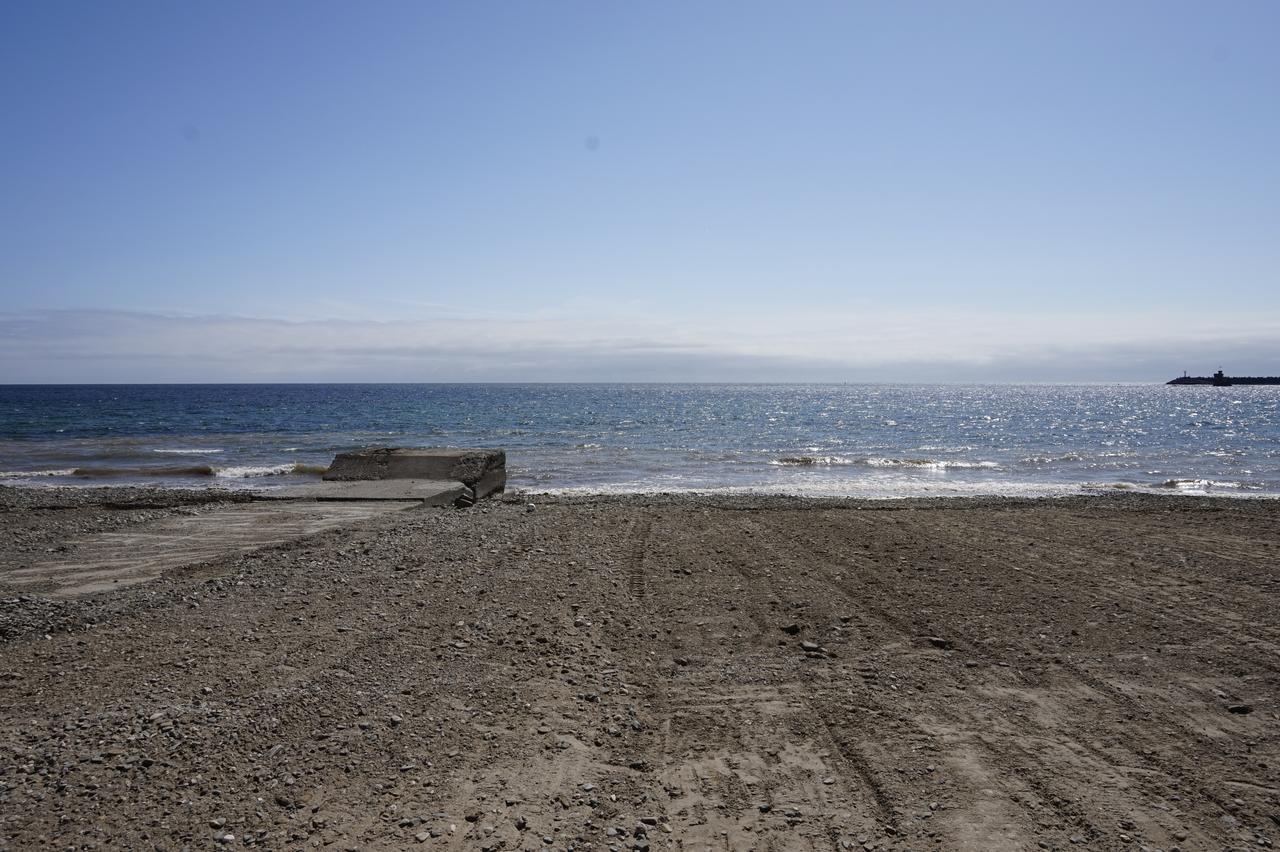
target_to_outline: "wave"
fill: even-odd
[[[245,465],[220,468],[215,471],[217,478],[251,478],[290,475],[321,475],[327,471],[328,467],[324,465],[314,465],[302,463],[286,463],[277,465],[259,466]]]
[[[212,476],[216,473],[213,468],[207,465],[191,465],[193,466],[120,468],[112,467],[98,467],[76,468],[69,475],[79,477],[130,477],[143,476],[166,477]]]
[[[1258,490],[1258,487],[1246,483],[1194,478],[1196,479],[1168,479],[1161,483],[1159,487],[1180,490],[1197,490],[1220,489],[1243,490]]]
[[[881,468],[897,468],[942,470],[955,469],[997,469],[1001,466],[997,462],[989,461],[940,460],[924,458],[895,458],[877,457],[853,458],[838,456],[783,456],[769,463],[784,466],[837,466],[854,465]]]
[[[948,469],[998,469],[1000,464],[990,461],[939,460],[907,458],[903,459],[891,458],[873,458],[865,460],[867,465],[874,467],[900,467],[943,470]]]
[[[156,448],[151,451],[158,454],[189,455],[203,455],[220,454],[225,452],[221,449],[176,448]]]
[[[0,471],[0,479],[22,479],[56,477],[119,479],[142,477],[170,478],[213,477],[229,479],[238,479],[285,475],[319,476],[328,470],[328,466],[302,463],[288,463],[279,465],[259,466],[250,465],[219,467],[204,465],[119,467],[102,466],[26,471]]]
[[[785,466],[833,466],[856,465],[881,468],[902,468],[944,470],[951,469],[999,469],[999,463],[987,461],[939,460],[923,458],[889,458],[877,457],[855,458],[839,456],[809,456],[786,456],[773,460],[771,464]]]
[[[809,456],[785,456],[774,460],[771,464],[789,466],[828,466],[857,464],[861,461],[837,456]]]
[[[1041,455],[1029,456],[1019,459],[1019,463],[1031,465],[1038,464],[1047,464],[1057,462],[1067,462],[1082,461],[1084,457],[1075,453],[1066,453],[1061,455]]]

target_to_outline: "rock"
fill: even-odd
[[[805,640],[801,642],[801,649],[807,653],[819,653],[823,650],[820,645],[814,642]]]
[[[928,638],[928,642],[934,647],[946,650],[951,648],[953,644],[951,640],[942,637],[932,636]]]
[[[801,630],[800,624],[792,623],[781,628],[781,630],[789,635],[798,635]]]
[[[1252,713],[1253,709],[1252,705],[1245,703],[1231,704],[1227,707],[1228,713],[1243,715]]]

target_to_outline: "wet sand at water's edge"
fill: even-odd
[[[123,489],[0,489],[0,504],[0,849],[208,848],[216,844],[280,849],[1160,849],[1258,849],[1280,841],[1280,501],[1139,496],[867,502],[735,497],[506,498],[467,509],[411,509],[311,524],[220,554],[193,546],[189,565],[144,558],[147,575],[131,577],[127,559],[92,584],[57,579],[113,542],[186,527],[182,519],[251,508],[210,493]]]

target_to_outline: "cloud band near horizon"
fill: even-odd
[[[796,310],[784,316],[732,315],[672,317],[557,311],[526,319],[490,314],[390,321],[331,319],[299,321],[276,318],[89,310],[0,313],[0,383],[228,382],[404,382],[645,381],[768,382],[1163,381],[1186,370],[1204,374],[1222,366],[1235,373],[1280,373],[1280,321],[1219,317],[1209,321],[1191,314],[1113,315],[1104,320],[1064,315],[904,314],[900,312]]]

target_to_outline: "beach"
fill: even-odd
[[[208,490],[0,488],[0,848],[543,849],[1215,849],[1268,847],[1280,834],[1279,615],[1280,502],[1260,500],[1114,495],[1045,500],[991,499],[858,501],[739,496],[552,497],[517,493],[470,508],[398,511],[275,546],[206,561],[110,592],[59,597],[4,584],[12,570],[74,558],[79,541],[244,504],[248,496]]]

